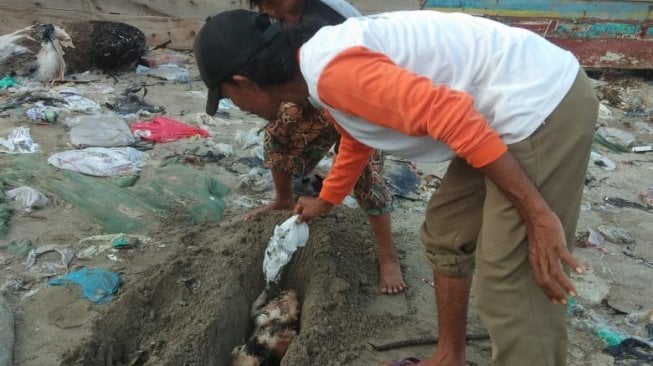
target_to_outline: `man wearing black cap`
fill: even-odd
[[[217,89],[241,108],[272,119],[282,102],[306,100],[326,110],[341,135],[340,150],[317,198],[302,197],[294,210],[303,222],[327,212],[348,194],[374,148],[417,161],[432,162],[452,160],[440,187],[430,200],[420,232],[427,256],[433,266],[440,338],[434,354],[426,360],[407,359],[404,364],[435,365],[465,365],[465,337],[468,299],[474,274],[474,287],[479,313],[491,336],[494,365],[565,365],[567,352],[566,311],[567,296],[575,296],[574,288],[563,268],[563,263],[580,273],[582,268],[568,251],[574,236],[598,105],[592,86],[575,57],[532,32],[470,15],[430,11],[398,12],[349,19],[340,25],[322,28],[312,36],[309,27],[287,28],[269,24],[264,15],[235,10],[214,16],[199,33],[195,51],[206,86]],[[248,60],[237,66],[205,57],[207,52],[243,59],[239,44],[256,45]],[[228,71],[226,78],[211,78],[215,70]]]

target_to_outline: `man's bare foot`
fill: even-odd
[[[380,258],[380,284],[379,284],[381,293],[385,294],[392,295],[402,292],[406,287],[406,283],[404,282],[398,258],[397,259],[396,255],[392,258]]]
[[[247,221],[252,219],[258,215],[264,212],[280,210],[292,210],[294,207],[294,200],[284,201],[286,202],[280,201],[276,201],[276,199],[273,203],[253,209],[244,216],[244,220]]]

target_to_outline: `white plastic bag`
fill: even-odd
[[[7,139],[0,138],[0,153],[33,153],[39,150],[39,145],[33,141],[30,135],[30,128],[23,126],[14,129],[10,134]]]
[[[48,163],[58,168],[76,171],[85,174],[95,176],[117,176],[137,173],[140,167],[144,165],[144,153],[130,147],[116,148],[93,147],[80,150],[72,150],[60,152],[53,155],[48,158]]]
[[[70,127],[70,139],[72,144],[77,147],[114,147],[127,146],[135,143],[135,138],[126,122],[118,115],[111,113],[100,113],[92,115],[83,115],[67,119],[64,123]]]
[[[6,194],[7,199],[13,200],[13,204],[16,208],[30,213],[33,208],[41,208],[46,207],[49,201],[47,197],[39,191],[31,187],[23,186],[7,191]]]
[[[267,282],[278,282],[281,270],[290,260],[295,251],[299,248],[305,246],[309,236],[309,228],[306,223],[296,224],[298,215],[294,215],[280,225],[276,225],[274,233],[269,242],[266,250],[263,265],[263,271]]]

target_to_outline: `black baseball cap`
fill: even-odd
[[[266,14],[240,9],[238,10],[226,11],[207,18],[206,22],[200,30],[194,42],[194,52],[200,75],[208,88],[208,92],[206,108],[206,113],[213,116],[217,111],[220,98],[220,85],[240,67],[271,43],[280,30],[278,22],[271,20]]]

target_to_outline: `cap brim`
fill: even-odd
[[[213,88],[209,88],[207,96],[206,111],[207,114],[212,116],[216,114],[218,109],[220,99],[222,98],[220,94],[220,88],[221,87],[217,86]]]

